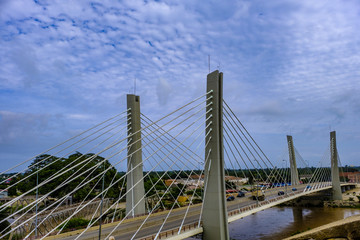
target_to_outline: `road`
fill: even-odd
[[[116,240],[131,239],[136,232],[134,239],[137,239],[157,233],[162,225],[168,213],[169,215],[164,225],[161,230],[162,231],[170,230],[180,226],[184,218],[187,208],[187,207],[181,208],[175,209],[169,214],[169,211],[165,211],[153,214],[145,221],[147,216],[143,216],[132,219],[126,219],[117,227],[117,223],[114,223],[103,225],[101,239],[104,239],[115,227],[116,229],[111,235],[115,237]],[[227,201],[227,208],[228,212],[248,206],[257,203],[261,205],[262,201],[257,202],[256,200],[252,200],[251,193],[246,193],[245,197],[237,198],[233,201]],[[183,225],[198,223],[201,209],[201,203],[190,207],[186,218]],[[280,187],[276,188],[265,190],[266,201],[278,197],[278,192],[283,191],[287,194],[291,195],[294,194],[291,187]],[[87,240],[98,239],[98,227],[94,227],[85,232],[79,239]],[[75,235],[66,237],[58,235],[62,239],[69,240],[77,238]],[[301,192],[305,189],[306,185],[299,185],[296,192]],[[143,224],[143,227],[139,227]]]

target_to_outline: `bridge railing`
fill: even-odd
[[[171,229],[160,233],[157,235],[156,234],[139,239],[142,240],[153,240],[156,238],[157,239],[165,239],[172,236],[178,235],[187,231],[193,230],[199,228],[203,227],[202,226],[202,223],[200,223],[200,227],[198,222],[194,222],[196,223],[186,224],[188,225],[183,225],[180,231],[180,227]]]
[[[165,239],[179,234],[179,229],[181,234],[182,233],[199,228],[198,222],[194,223],[193,223],[185,225],[180,228],[175,228],[165,231],[162,232],[157,235],[156,234],[139,239],[141,240],[148,240],[161,239]],[[294,192],[288,196],[282,195],[274,198],[268,199],[261,203],[254,203],[232,211],[228,212],[228,216],[232,216],[240,214],[254,209],[260,206],[263,206],[284,199],[297,193],[301,193],[303,191],[298,191]],[[201,223],[200,227],[202,227]]]
[[[264,206],[268,204],[273,203],[282,199],[284,199],[290,196],[292,196],[296,194],[296,193],[300,193],[303,191],[295,191],[297,192],[293,192],[293,194],[289,194],[288,196],[284,195],[281,195],[277,197],[269,199],[264,200],[266,201],[255,203],[239,208],[232,211],[228,212],[228,216],[232,216],[246,212],[251,210],[260,206]]]

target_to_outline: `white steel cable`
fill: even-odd
[[[223,129],[225,134],[230,140],[230,141],[237,152],[239,156],[240,156],[244,163],[245,165],[245,161],[242,156],[240,152],[237,147],[238,146],[240,147],[242,151],[245,155],[248,160],[253,167],[254,168],[261,179],[263,181],[262,177],[258,170],[250,159],[249,157],[240,144],[235,137],[234,139],[237,143],[237,145],[236,146],[232,139],[228,133],[226,128],[224,127]]]
[[[156,240],[158,236],[158,235],[163,227],[166,221],[170,215],[170,214],[172,211],[173,207],[174,207],[178,200],[176,199],[173,205],[160,228],[155,238]],[[200,133],[202,136],[203,132],[200,132],[199,134],[193,141],[189,146],[189,148],[195,143],[196,139],[198,139],[200,137]],[[205,129],[207,129],[212,123],[212,121],[210,121],[206,127]],[[207,135],[212,131],[210,129],[209,131],[206,135],[205,133],[205,139],[204,137],[203,141],[205,140]],[[188,181],[193,171],[191,171],[191,172],[188,176],[187,181]],[[210,115],[208,118],[205,122],[207,122],[211,117]],[[183,154],[178,158],[181,158],[185,152],[183,152]],[[187,212],[186,213],[184,219],[186,218]],[[138,231],[134,234],[135,237]],[[181,195],[182,191],[182,189],[180,192]],[[144,224],[146,221],[147,220],[144,220]],[[206,144],[205,149],[207,145],[208,144]],[[197,150],[196,148],[195,153]],[[184,184],[183,189],[185,186]],[[195,129],[194,133],[196,131]],[[198,146],[200,146],[199,144]],[[181,227],[180,228],[181,230]]]
[[[206,158],[207,162],[209,162],[208,167],[208,169],[205,169],[203,170],[208,172],[208,174],[204,174],[207,175],[208,175],[210,170],[211,166],[211,159],[209,159],[210,153],[211,153],[211,149],[209,149],[208,154]],[[208,178],[204,178],[204,189],[203,198],[203,202],[205,202],[207,189],[208,184],[207,181]],[[200,211],[200,215],[198,223],[198,227],[200,227],[201,223],[203,208],[204,204],[202,204],[201,207]],[[210,135],[209,142],[211,138],[211,137]],[[206,164],[203,165],[206,166]]]
[[[0,175],[2,175],[7,172],[12,170],[30,161],[39,156],[56,148],[57,147],[62,145],[76,138],[77,137],[82,135],[87,132],[92,130],[101,125],[123,114],[127,112],[127,110],[123,112],[114,116],[84,131],[72,137],[57,145],[46,150],[41,153],[30,158],[14,166],[7,170],[0,173]],[[1,185],[4,182],[0,182]]]
[[[122,221],[118,223],[116,227],[114,227],[114,229],[110,232],[106,238],[108,238],[117,227],[118,229],[118,227],[122,222]],[[183,141],[178,144],[177,144],[176,148],[182,145],[191,135],[188,136],[188,137],[183,140]],[[171,153],[170,153],[161,160],[163,161],[168,157]],[[189,127],[193,125],[195,122],[194,122],[190,124]],[[149,173],[149,172],[143,177],[145,178]],[[134,206],[135,208],[139,203],[140,201]],[[175,139],[180,133],[176,136],[172,138]],[[137,183],[133,186],[134,187],[136,187],[134,186],[138,184]],[[166,174],[164,173],[162,176],[163,176]],[[152,187],[154,187],[157,183],[154,183],[156,184]],[[184,130],[182,131],[181,132],[182,132],[186,131]],[[196,120],[197,123],[198,120],[200,119]],[[158,165],[161,163],[156,164]],[[155,168],[154,166],[153,170]],[[160,180],[159,178],[158,182]],[[81,235],[77,236],[80,237],[80,236]],[[203,117],[202,115],[201,118]],[[199,127],[201,126],[200,124]]]
[[[228,148],[232,154],[233,156],[233,157],[239,166],[240,169],[241,167],[241,166],[239,162],[237,157],[235,155],[233,151],[233,149],[230,145],[227,139],[228,137],[231,140],[228,135],[227,131],[225,129],[224,133],[225,131],[224,138],[225,142],[228,147]],[[243,162],[245,166],[248,170],[253,179],[255,179],[254,175],[253,175],[251,170],[248,166],[246,162],[242,156],[237,149],[238,154]],[[227,148],[223,148],[225,149],[225,153],[227,154]],[[233,145],[235,148],[236,150],[236,147],[233,143]],[[244,174],[245,176],[245,173]]]
[[[157,190],[156,189],[155,187],[155,194],[156,194],[159,199],[160,197]],[[154,171],[159,179],[160,176],[159,173],[157,172],[159,171]],[[153,181],[152,180],[150,176],[149,179],[152,185],[154,185]],[[168,172],[166,171],[165,171],[163,167],[160,165],[159,165],[161,169],[165,172]],[[150,167],[153,167],[152,163],[150,162],[152,161],[148,161],[150,165]],[[172,195],[171,191],[170,194],[173,199],[174,199],[176,198]],[[162,184],[166,187],[167,187],[165,183],[166,182],[162,182]],[[164,163],[169,166],[167,162],[165,160]],[[166,176],[170,178],[170,175],[169,174],[165,174],[168,175]],[[178,188],[180,188],[177,185],[175,186]],[[145,148],[144,150],[148,152]],[[164,208],[165,208],[163,204],[162,203],[163,207]],[[156,155],[159,157],[161,156]],[[145,157],[145,154],[144,155]]]
[[[159,139],[163,141],[165,141],[160,138],[156,138],[155,142],[159,143],[160,145],[160,143]],[[190,161],[186,158],[184,159],[188,160],[193,166],[196,166],[196,164]],[[167,150],[168,146],[165,146],[164,149]],[[183,150],[182,148],[181,150],[186,152],[187,149]],[[180,152],[178,151],[175,152],[178,154],[180,154]],[[189,148],[185,146],[184,146],[180,146],[182,147]],[[173,156],[176,156],[174,153]],[[170,142],[173,144],[175,143]],[[183,161],[181,160],[180,160],[181,162]],[[154,135],[156,135],[155,133]],[[152,138],[154,138],[153,136]]]
[[[225,130],[228,129],[233,137],[236,141],[239,146],[248,159],[250,161],[251,161],[247,153],[246,152],[249,152],[258,165],[265,174],[265,175],[268,179],[268,175],[264,169],[250,149],[245,142],[233,125],[228,118],[226,114],[224,114],[225,119],[223,119],[227,121],[223,121],[225,125]],[[243,148],[237,139],[240,138],[241,141],[245,146],[246,147],[247,151]],[[265,162],[260,158],[265,165],[266,168],[269,168]],[[232,130],[232,128],[237,135],[237,137],[236,138]],[[227,123],[228,121],[231,127],[231,129]],[[242,132],[240,128],[239,130]],[[250,141],[249,143],[251,144]],[[254,167],[256,168],[255,165]],[[272,166],[273,168],[273,165]]]
[[[177,164],[176,163],[177,167],[179,167],[179,164],[186,164],[181,160],[183,159],[178,159],[175,154],[172,154],[172,156],[176,157],[180,162],[181,163]],[[163,150],[164,148],[167,151],[169,151],[167,146],[164,146]],[[153,152],[154,150],[151,146],[150,144],[149,147]],[[162,150],[159,151],[163,154],[164,154],[166,153]],[[183,148],[179,148],[184,152],[188,152],[187,151],[182,149]],[[180,152],[176,150],[177,155],[178,154],[182,154]],[[161,144],[160,141],[156,140],[155,141],[160,144]],[[187,176],[189,174],[185,172],[184,172]],[[159,157],[160,157],[159,154],[155,154]],[[195,166],[191,161],[189,162]],[[143,150],[148,151],[146,148]],[[165,170],[162,168],[161,166],[162,170]],[[187,157],[186,160],[188,160]],[[167,162],[164,163],[167,164]],[[169,175],[168,177],[170,177]],[[150,161],[149,162],[150,164]]]
[[[223,100],[223,101],[225,104],[225,105],[230,111],[239,124],[240,124],[250,138],[262,154],[265,157],[272,167],[274,167],[271,162],[266,155],[258,145],[241,122],[233,112],[227,103]],[[250,142],[249,139],[248,141]],[[239,128],[240,130],[240,127]]]
[[[63,182],[62,184],[52,191],[48,193],[38,200],[39,201],[43,201],[41,200],[48,196],[51,195],[49,194],[60,188],[68,183],[69,182]],[[65,199],[66,196],[67,198],[70,194],[70,193],[68,194],[62,198],[57,201],[60,201],[61,201],[60,203],[52,212],[56,210],[56,209]],[[56,201],[52,204],[39,213],[40,214],[44,211],[51,207],[52,206],[58,202]],[[82,168],[81,168],[71,176],[68,178],[72,178],[72,176],[76,175],[78,171],[79,171],[84,167],[87,165],[83,165]],[[26,207],[28,207],[37,203],[35,202],[33,202]],[[89,157],[90,160],[96,157],[94,155]],[[94,170],[96,170],[96,168],[94,165],[93,171],[87,176],[91,175]],[[83,153],[83,155],[76,159],[76,160],[85,155]],[[29,209],[23,216],[24,215],[32,209]],[[82,181],[82,182],[87,179],[87,177]],[[108,170],[112,169],[110,168],[106,169]],[[7,216],[9,217],[7,218],[12,217],[12,215],[11,216]],[[21,219],[21,217],[17,219],[16,220]],[[29,219],[31,219],[36,216],[33,216],[33,217]],[[108,140],[110,138],[109,136]],[[62,202],[61,199],[62,199],[63,199]],[[15,220],[14,222],[12,223],[16,222]]]
[[[179,123],[175,126],[171,128],[174,128],[180,124],[190,118],[187,118],[185,119]],[[126,177],[128,173],[127,173],[120,179],[116,181],[118,181],[125,177],[125,175]],[[137,183],[130,189],[129,190],[129,191],[139,183],[139,182]],[[193,122],[190,126],[194,124],[196,122]],[[198,114],[196,113],[191,116]],[[182,132],[186,130],[185,128]],[[197,120],[196,120],[197,122],[200,118]],[[49,234],[50,234],[49,232],[46,236]],[[135,169],[137,167],[136,165]],[[126,195],[128,193],[127,191]],[[90,203],[89,201],[88,205]],[[207,113],[203,114],[204,115]],[[203,117],[202,115],[201,118]],[[181,132],[178,134],[179,135]]]
[[[148,218],[148,216],[143,222],[139,228],[133,236],[134,237],[141,228],[141,226],[143,226]],[[191,143],[189,147],[191,147],[194,143],[200,136],[200,134],[203,134],[201,131],[198,136],[194,138],[196,139]],[[198,126],[191,134],[191,135],[197,131],[202,125],[202,124]],[[179,144],[178,145],[178,146],[182,146],[186,139],[184,141]],[[184,151],[183,153],[177,158],[180,158],[184,155]],[[206,120],[205,122],[210,118],[212,117],[210,115]],[[174,182],[172,182],[169,187],[168,190],[170,187],[173,183]],[[176,161],[173,161],[175,162],[171,165],[173,166]],[[183,169],[185,166],[186,165],[183,165]],[[212,123],[210,122],[208,126]],[[179,171],[178,176],[180,173]],[[169,156],[169,155],[170,154],[166,155]],[[163,194],[162,198],[164,196]],[[150,215],[151,214],[147,215],[150,216]]]
[[[94,189],[98,183],[101,179],[100,177],[98,181],[95,185],[94,183],[94,187],[89,191],[87,195],[82,201],[76,209],[75,211],[78,210],[78,209],[85,201]],[[57,234],[57,235],[60,234],[60,233],[66,225],[67,223],[67,221],[59,231]],[[117,175],[117,173],[118,175],[117,170],[114,174],[113,178],[111,182],[111,184],[114,180],[114,179]],[[119,136],[117,140],[114,141],[118,141],[122,136],[123,135]],[[93,171],[88,175],[90,175],[97,169],[94,169],[94,171]],[[85,178],[79,185],[85,180],[87,179]],[[115,215],[116,209],[114,212],[114,217]],[[129,127],[130,123],[126,126]],[[125,182],[126,181],[123,181],[123,186]],[[92,220],[91,218],[90,222]],[[131,146],[130,149],[132,148]],[[121,190],[120,193],[121,195]],[[104,174],[105,176],[105,173]]]
[[[165,116],[158,120],[159,121],[154,122],[154,123],[158,122],[163,119],[164,119],[174,113],[180,110],[193,103],[194,102],[195,102],[204,96],[208,94],[208,93],[194,100],[180,108]],[[186,111],[185,113],[190,111],[200,105],[201,103],[192,108]],[[212,96],[210,96],[207,100],[212,98]],[[98,153],[99,154],[105,151],[100,151],[102,152]],[[211,92],[210,90],[209,94]],[[106,149],[107,151],[107,148]]]
[[[64,154],[55,161],[53,161],[49,164],[39,169],[38,169],[25,177],[21,179],[12,185],[8,186],[5,190],[0,190],[0,192],[2,192],[9,189],[9,188],[13,187],[21,182],[25,181],[26,179],[39,172],[60,160],[67,155],[71,153],[76,151],[82,147],[97,139],[117,127],[122,125],[123,123],[123,122],[104,132],[93,139],[90,140],[78,147],[73,150]],[[38,162],[32,165],[20,172],[11,177],[15,177],[27,170],[32,168],[45,161],[57,154],[75,145],[89,137],[111,125],[115,123],[121,119],[107,125],[104,127],[81,139],[69,146],[53,154],[52,154]],[[125,124],[126,122],[128,120],[125,120]],[[43,155],[38,155],[41,156]]]
[[[96,156],[97,155],[93,156],[96,157]],[[106,159],[105,158],[105,160],[106,160]]]
[[[190,152],[186,152],[188,156],[196,161],[198,161],[197,159],[202,159],[201,157],[196,154],[198,153],[194,153],[191,149],[185,149]],[[141,113],[141,116],[144,116],[140,118],[147,124],[150,125],[151,122],[152,124],[152,120],[145,115]],[[162,131],[167,133],[167,134],[163,136],[168,139],[169,138],[168,135],[171,136],[169,133],[164,130],[165,129],[160,128],[159,131]],[[195,155],[198,158],[196,159],[194,158]],[[157,126],[159,125],[155,124],[153,125]],[[174,140],[177,141],[178,143],[178,140]],[[181,150],[183,149],[181,148],[180,148]],[[185,145],[184,147],[186,147]]]
[[[24,196],[28,194],[30,192],[44,185],[52,180],[53,180],[57,177],[52,177],[52,179],[51,176],[49,178],[45,180],[35,187],[27,192],[8,202],[7,205],[5,203],[2,207],[1,205],[2,208],[6,207],[19,199]],[[64,170],[61,175],[80,165],[90,161],[96,157],[98,157],[94,155],[87,158],[81,162],[74,166],[69,169],[66,169],[73,163],[69,163],[66,167],[65,165]],[[94,148],[98,146],[109,139],[115,135],[113,135],[109,137],[102,142],[95,146]],[[85,154],[80,155],[77,159],[73,160],[76,161],[82,157],[87,155]],[[87,165],[83,165],[82,168],[86,166]],[[59,176],[59,172],[58,175],[56,176]],[[64,185],[63,183],[62,187]],[[120,131],[122,131],[121,129]]]

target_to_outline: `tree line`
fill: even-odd
[[[117,198],[122,190],[123,184],[123,180],[118,181],[122,176],[105,158],[91,153],[83,155],[79,151],[69,156],[61,158],[46,154],[41,155],[35,158],[26,172],[12,179],[10,183],[12,187],[8,189],[9,196],[15,196],[20,195],[29,191],[53,176],[59,175],[45,184],[37,188],[38,194],[43,195],[53,191],[50,196],[54,198],[60,198],[74,190],[82,183],[92,180],[77,190],[71,195],[74,202],[81,201],[87,196],[87,199],[91,199],[101,192],[102,186],[102,178],[104,178],[104,190],[112,183],[116,182],[107,192],[106,197],[111,198]],[[28,195],[35,195],[37,190],[33,189]],[[2,184],[0,188],[5,189],[8,185]],[[104,170],[110,168],[105,174],[101,174]],[[90,171],[87,170],[93,167],[95,168]],[[68,181],[65,185],[63,183]]]

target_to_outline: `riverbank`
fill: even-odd
[[[230,223],[229,224],[229,229],[230,239],[237,240],[265,240],[284,239],[292,236],[297,237],[296,233],[304,233],[309,230],[329,224],[353,216],[360,215],[360,208],[327,207],[303,206],[289,205],[270,208]],[[351,197],[353,192],[350,192],[348,196],[346,191],[344,199]],[[191,237],[192,238],[187,238],[193,240],[202,238]]]
[[[346,208],[336,208],[314,207],[275,207],[257,213],[236,221],[229,224],[229,230],[231,239],[238,240],[274,240],[283,239],[292,236],[297,233],[303,232],[340,220],[344,219],[351,216],[360,215],[360,209]]]
[[[344,192],[342,195],[343,200],[325,201],[324,203],[324,207],[343,207],[356,208],[360,208],[360,184],[357,184],[355,188]]]
[[[314,239],[318,240],[335,239],[342,239],[351,240],[360,238],[360,215],[355,215],[357,216],[353,216],[331,223],[327,224],[305,232],[296,235],[283,240],[307,240]]]
[[[332,239],[350,239],[348,240],[356,239],[360,239],[360,215],[356,215],[321,226],[293,236],[285,239],[288,240],[300,240],[315,239],[319,240]],[[355,208],[360,209],[360,185],[358,184],[355,188],[347,191],[343,193],[343,200],[327,201],[324,202],[324,207],[337,208]]]

